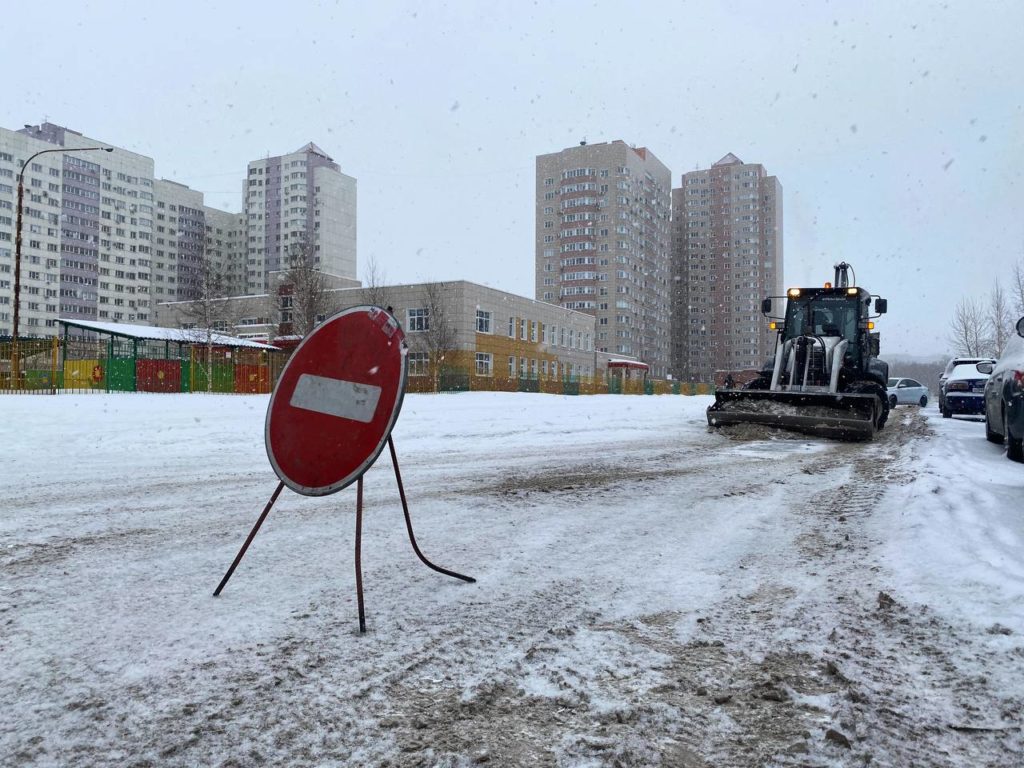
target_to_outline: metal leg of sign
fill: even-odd
[[[432,563],[423,555],[416,542],[400,472],[392,437],[388,435],[388,444],[403,508],[407,529],[412,547],[420,560],[431,569],[446,575],[471,583],[475,583],[476,579],[438,566]]]
[[[361,475],[357,482],[357,498],[355,544],[355,568],[360,634],[365,633],[365,617],[361,568],[361,538],[363,495],[363,479]]]
[[[215,597],[219,595],[232,575],[277,499],[285,485],[283,481],[280,482],[261,515],[252,529],[233,562],[213,594]]]

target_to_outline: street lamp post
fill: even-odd
[[[25,173],[34,159],[43,154],[57,152],[66,153],[88,151],[99,151],[112,152],[114,148],[100,147],[74,148],[65,148],[44,149],[30,156],[24,163],[18,177],[15,248],[14,295],[12,347],[12,374],[11,385],[12,389],[17,387],[20,380],[20,364],[18,347],[20,308],[20,287],[22,232],[22,221]]]

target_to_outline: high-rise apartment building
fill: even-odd
[[[312,143],[295,153],[250,163],[244,189],[245,213],[231,213],[204,205],[203,194],[177,182],[155,178],[153,159],[115,146],[114,151],[48,152],[35,158],[25,170],[24,183],[19,333],[25,335],[53,333],[59,318],[154,324],[156,303],[198,299],[204,262],[224,277],[223,291],[232,295],[266,292],[268,273],[286,266],[290,246],[307,243],[321,271],[354,280],[356,272],[355,180],[341,173],[336,164]],[[49,122],[15,131],[0,128],[0,336],[13,332],[14,277],[17,179],[26,161],[41,150],[107,148],[111,145]]]
[[[683,174],[681,188],[672,190],[672,375],[685,381],[710,382],[715,372],[760,369],[774,348],[774,336],[759,310],[762,297],[782,294],[783,259],[782,186],[776,177],[768,175],[763,165],[745,163],[730,152],[708,169]]]
[[[24,170],[24,185],[19,332],[26,335],[52,333],[56,329],[58,317],[148,323],[153,315],[155,224],[157,204],[153,160],[120,148],[114,152],[48,152],[37,157]],[[0,128],[0,334],[11,334],[13,326],[16,196],[17,179],[26,161],[41,150],[111,146],[55,124],[45,123],[15,131]],[[177,263],[173,267],[175,282],[161,284],[177,286]],[[170,267],[165,267],[165,279],[172,276]]]
[[[246,293],[260,293],[268,291],[268,273],[289,269],[291,256],[308,247],[317,268],[324,273],[352,279],[356,279],[356,180],[342,173],[338,165],[319,147],[311,142],[293,153],[250,162],[243,190],[243,202],[247,225]]]
[[[618,139],[609,143],[585,144],[536,157],[536,298],[596,316],[596,351],[635,357],[648,364],[652,376],[663,379],[669,371],[670,253],[670,172],[647,148],[635,148]]]

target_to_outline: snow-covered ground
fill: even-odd
[[[367,474],[362,556],[369,632],[359,636],[353,570],[355,486],[330,497],[306,498],[285,491],[221,597],[211,594],[277,484],[262,447],[266,396],[147,395],[6,397],[0,404],[0,765],[491,765],[628,766],[881,765],[977,766],[1021,764],[1024,688],[1024,467],[1007,461],[974,420],[942,420],[935,409],[898,408],[881,436],[871,444],[842,444],[748,428],[709,433],[704,414],[709,398],[475,394],[407,396],[394,436],[419,545],[434,562],[478,578],[470,585],[427,570],[411,552],[387,452]]]

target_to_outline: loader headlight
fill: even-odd
[[[873,321],[868,321],[867,326],[868,330],[872,330],[876,327]]]
[[[853,287],[851,287],[846,290],[847,295],[852,295],[850,296],[857,295],[859,292],[859,288]]]
[[[772,321],[769,325],[770,330],[778,330],[779,326],[779,323]]]
[[[787,292],[787,296],[791,298],[798,298],[801,294],[800,288],[790,288]]]

